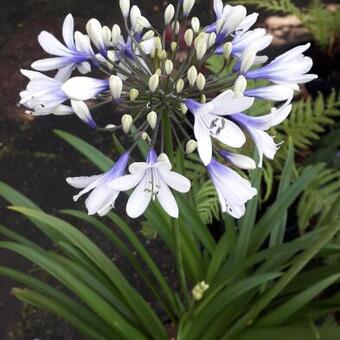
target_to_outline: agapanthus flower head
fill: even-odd
[[[207,27],[202,27],[203,18],[195,17],[189,18],[196,0],[182,0],[168,4],[164,12],[164,32],[158,32],[138,7],[127,0],[119,0],[125,26],[106,26],[93,17],[88,22],[83,33],[74,30],[73,18],[70,14],[66,16],[63,26],[63,43],[47,32],[42,32],[38,39],[44,50],[53,56],[33,63],[32,67],[41,71],[58,70],[53,78],[34,71],[22,71],[30,80],[25,91],[21,92],[21,103],[36,115],[57,114],[75,114],[99,131],[111,133],[124,132],[132,142],[127,148],[131,154],[141,139],[149,145],[149,151],[146,161],[132,163],[129,168],[130,174],[123,176],[128,157],[125,153],[113,168],[107,173],[86,179],[68,179],[69,184],[85,188],[80,194],[93,190],[86,202],[90,214],[107,212],[113,204],[119,192],[134,189],[127,202],[127,214],[134,218],[143,214],[152,200],[158,201],[165,211],[174,218],[178,217],[179,210],[171,189],[184,194],[190,189],[190,182],[186,177],[171,170],[170,160],[175,155],[165,155],[164,151],[183,150],[183,155],[197,152],[218,191],[223,210],[237,218],[244,214],[246,202],[257,193],[248,180],[222,163],[248,171],[256,167],[255,161],[242,154],[247,138],[253,141],[260,158],[258,165],[262,165],[263,156],[269,159],[273,158],[279,146],[267,132],[269,128],[281,123],[291,111],[291,101],[299,83],[304,83],[317,77],[308,73],[312,66],[312,60],[302,54],[308,49],[309,44],[296,47],[262,66],[269,58],[261,53],[273,40],[263,28],[253,28],[259,13],[248,14],[246,8],[240,5],[224,5],[222,0],[213,0],[215,16]],[[115,108],[111,123],[103,127],[96,125],[90,113],[101,106],[111,106]],[[255,100],[260,100],[284,102],[278,109],[273,108],[269,114],[253,117],[251,111]],[[220,54],[221,69],[213,72],[204,66],[210,58]],[[255,82],[261,78],[261,87]]]

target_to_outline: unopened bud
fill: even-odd
[[[167,57],[167,53],[164,49],[160,51],[159,50],[158,56],[160,60],[165,60]]]
[[[248,49],[243,53],[241,58],[240,73],[243,74],[249,70],[253,65],[256,57],[256,50],[254,49]]]
[[[157,50],[161,50],[163,49],[162,42],[160,38],[160,37],[157,36],[155,39],[155,47]]]
[[[139,91],[137,89],[133,88],[132,88],[129,93],[129,96],[131,101],[135,101],[138,97],[139,95]]]
[[[109,124],[105,126],[105,129],[108,130],[114,130],[116,127],[117,126],[113,124]]]
[[[175,34],[178,34],[180,29],[180,25],[178,21],[177,21],[172,24],[172,28]]]
[[[171,4],[169,4],[166,9],[164,15],[164,21],[165,25],[169,25],[173,19],[173,18],[175,14],[175,9],[173,5]]]
[[[153,46],[150,52],[150,56],[151,58],[155,58],[156,52],[155,46],[154,48]]]
[[[140,135],[142,140],[144,140],[148,142],[152,141],[151,140],[147,132],[143,131]]]
[[[169,75],[172,73],[173,69],[173,62],[171,60],[167,59],[165,62],[165,67],[164,65],[165,71],[165,72],[168,76]]]
[[[234,85],[234,89],[235,97],[238,97],[243,96],[244,91],[245,91],[247,86],[247,82],[246,78],[242,75],[240,75],[236,80]]]
[[[127,18],[129,14],[130,8],[130,0],[120,0],[119,4],[120,6],[120,8],[125,19],[126,18]]]
[[[151,25],[147,18],[143,16],[141,16],[137,18],[137,27],[138,27],[137,31],[140,32],[145,28],[150,28],[151,26]]]
[[[212,34],[211,32],[208,38],[208,47],[210,47],[214,45],[216,41],[217,36],[216,33],[212,32]]]
[[[185,114],[188,112],[188,107],[183,103],[181,103],[180,106],[181,111],[184,115]]]
[[[149,124],[152,129],[155,129],[157,122],[157,113],[153,111],[149,112],[147,116],[147,120]]]
[[[191,25],[194,32],[194,33],[198,33],[200,29],[200,21],[197,17],[193,17],[191,21]]]
[[[160,77],[162,73],[162,72],[160,68],[157,68],[155,72],[155,74],[159,75]]]
[[[203,94],[201,97],[200,102],[203,104],[207,103],[206,102],[206,96]]]
[[[191,11],[195,3],[195,0],[184,0],[183,3],[183,13],[185,17],[187,17]]]
[[[107,52],[107,59],[106,63],[107,67],[111,70],[113,69],[113,66],[112,61],[113,63],[116,59],[116,56],[114,51],[110,50],[108,51]]]
[[[133,121],[133,120],[132,116],[128,114],[124,114],[122,117],[121,121],[123,130],[127,135],[132,125]]]
[[[154,31],[150,30],[148,31],[143,35],[142,40],[148,40],[153,38],[155,34]]]
[[[174,52],[176,51],[178,46],[177,42],[173,41],[171,44],[171,51]]]
[[[195,66],[191,66],[189,69],[187,74],[188,78],[188,79],[190,86],[194,86],[195,83],[197,79],[198,74],[197,70]]]
[[[166,153],[162,153],[158,156],[157,160],[158,158],[158,161],[163,162],[161,161],[166,162],[170,163],[169,157],[168,157]]]
[[[151,92],[155,92],[157,90],[159,83],[159,76],[156,72],[156,74],[152,75],[149,80],[149,88]]]
[[[224,44],[223,49],[223,55],[225,59],[228,59],[230,57],[232,50],[232,46],[231,42],[228,42]]]
[[[193,153],[196,150],[197,146],[197,142],[196,141],[191,139],[191,140],[188,141],[186,145],[186,153],[189,154]]]
[[[188,31],[187,29],[184,35],[184,38],[186,45],[190,47],[192,45],[194,34],[192,29],[188,29]]]
[[[110,44],[112,36],[112,33],[109,27],[107,26],[103,26],[103,37],[105,45],[108,46]]]
[[[209,289],[209,285],[208,285],[204,281],[200,282],[196,285],[195,286],[192,290],[192,295],[194,299],[194,300],[198,301],[202,299],[204,295],[205,292]]]
[[[177,93],[181,93],[183,91],[184,87],[185,83],[184,85],[184,81],[183,79],[179,79],[176,85],[176,91]]]
[[[112,75],[111,75],[109,79],[109,85],[112,96],[115,100],[118,100],[120,98],[123,86],[123,82],[122,81],[118,76]]]
[[[206,80],[204,75],[201,73],[199,73],[197,77],[196,84],[198,89],[201,91],[203,90],[206,84]]]
[[[121,29],[119,25],[115,24],[114,26],[113,24],[111,35],[112,33],[112,41],[113,47],[116,47],[118,44],[120,40],[121,34]]]
[[[204,38],[200,38],[197,42],[196,47],[196,55],[198,60],[201,60],[204,56],[207,51],[207,43]]]

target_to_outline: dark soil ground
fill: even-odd
[[[8,1],[0,0],[0,7],[0,147],[0,179],[25,194],[47,212],[56,213],[63,208],[82,207],[82,203],[75,205],[71,198],[74,192],[64,181],[65,177],[95,173],[95,167],[85,160],[75,151],[52,133],[55,128],[73,133],[95,145],[108,156],[114,157],[110,136],[92,132],[80,120],[73,116],[63,118],[52,116],[32,119],[24,114],[24,108],[18,106],[18,94],[25,86],[25,81],[19,72],[19,68],[28,68],[32,61],[41,58],[43,54],[37,42],[36,38],[40,31],[45,29],[59,36],[63,17],[70,12],[75,16],[77,28],[84,31],[84,25],[89,18],[96,17],[101,21],[110,25],[115,22],[120,23],[120,13],[117,0],[14,0]],[[11,296],[10,290],[14,283],[0,276],[0,339],[83,339],[62,322],[53,317],[32,308],[25,307]],[[7,202],[0,200],[0,223],[17,231],[46,247],[52,246],[39,232],[17,215],[6,210]],[[142,285],[124,260],[108,243],[104,238],[85,226],[78,226],[92,237],[116,262],[140,291],[144,292]],[[142,239],[171,281],[173,277],[173,267],[165,247],[159,240],[148,241]],[[159,23],[163,16],[159,12],[167,1],[138,0],[134,2],[141,7],[145,15],[154,23]],[[0,265],[12,267],[22,270],[28,270],[31,266],[17,255],[0,250]],[[209,1],[201,0],[195,11],[206,14],[206,19],[210,16]],[[138,225],[132,224],[138,233]],[[123,207],[117,207],[122,211]]]

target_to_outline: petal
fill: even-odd
[[[71,64],[65,66],[60,69],[59,70],[55,76],[55,79],[63,83],[68,79],[69,79],[76,67],[76,65],[75,63],[71,63]]]
[[[52,114],[59,115],[68,115],[73,114],[73,109],[69,106],[61,104],[60,104],[51,111]]]
[[[86,74],[90,72],[91,72],[91,66],[89,62],[83,62],[76,67],[78,67],[78,71],[82,74]]]
[[[71,100],[71,105],[74,111],[74,112],[80,119],[93,128],[97,127],[96,126],[96,124],[92,117],[92,116],[87,106],[83,101],[79,101]]]
[[[105,46],[104,37],[102,26],[98,20],[94,18],[93,18],[88,21],[88,22],[86,26],[87,32],[91,40],[100,52],[102,52],[105,50]]]
[[[151,200],[152,193],[150,191],[146,190],[145,190],[148,186],[148,185],[151,180],[151,172],[147,172],[143,178],[143,179],[136,188],[129,198],[127,203],[126,210],[128,216],[132,218],[136,218],[142,215],[145,211],[149,204]]]
[[[113,180],[109,183],[109,186],[113,189],[121,191],[125,191],[129,190],[138,185],[142,180],[144,176],[145,173],[146,172],[142,171],[137,173],[123,176],[117,178]]]
[[[62,89],[67,96],[75,100],[80,100],[84,101],[90,99],[94,97],[101,92],[108,89],[108,81],[104,80],[87,77],[75,77],[68,80],[63,84]]]
[[[74,38],[74,20],[72,14],[68,14],[65,18],[62,30],[63,38],[67,47],[72,50],[73,49],[75,49]]]
[[[163,208],[168,214],[169,215],[174,218],[178,218],[179,210],[178,212],[178,207],[175,199],[172,193],[166,183],[162,180],[161,179],[159,183],[160,186],[159,191],[157,197],[159,202]]]
[[[86,207],[89,215],[93,215],[104,208],[106,208],[108,204],[112,201],[112,197],[114,197],[114,199],[118,196],[119,192],[119,191],[112,190],[111,188],[104,184],[105,185],[100,185],[95,188],[88,197],[85,202]]]
[[[53,58],[47,58],[38,60],[32,63],[31,66],[34,69],[40,71],[47,71],[51,70],[58,69],[70,63],[70,58],[66,57],[55,57]]]
[[[209,164],[211,160],[212,154],[212,144],[210,135],[208,130],[203,124],[201,121],[201,118],[195,118],[194,131],[195,136],[197,141],[198,152],[201,159],[204,164],[205,165]]]
[[[149,164],[145,162],[133,162],[129,167],[129,171],[131,174],[135,174],[140,172],[144,172],[148,167],[149,169]]]
[[[50,33],[46,31],[44,31],[39,34],[38,39],[39,43],[44,50],[48,53],[53,55],[62,56],[71,56],[72,52]]]
[[[219,153],[231,163],[239,168],[248,170],[257,168],[256,167],[256,164],[254,160],[251,158],[243,155],[230,152],[223,150]]]
[[[269,86],[251,89],[245,90],[244,94],[249,97],[253,97],[267,100],[280,101],[286,100],[294,96],[294,92],[291,88],[281,85],[275,85],[273,86]]]
[[[172,171],[162,170],[164,169],[159,169],[159,172],[162,178],[165,182],[168,185],[173,189],[179,192],[184,193],[188,192],[190,190],[191,184],[189,179],[182,175]]]
[[[77,50],[84,53],[91,55],[94,55],[93,49],[92,49],[89,37],[78,31],[76,31],[75,34],[75,42]]]
[[[88,176],[74,177],[70,177],[66,178],[66,182],[70,185],[76,188],[84,188],[86,187],[95,181],[103,175],[101,174],[99,175]]]
[[[216,15],[217,19],[218,18],[222,15],[223,11],[223,1],[221,0],[214,0],[214,11]]]

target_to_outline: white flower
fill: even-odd
[[[41,59],[36,61],[31,65],[33,69],[40,71],[48,71],[58,69],[57,79],[64,79],[68,78],[77,66],[79,71],[84,74],[91,71],[91,67],[89,63],[94,57],[94,53],[90,44],[89,40],[78,34],[74,34],[74,20],[72,15],[68,14],[65,18],[63,25],[62,33],[65,44],[65,46],[50,33],[46,31],[43,31],[39,34],[38,39],[39,43],[44,50],[48,53],[57,57]]]
[[[101,216],[105,215],[113,208],[120,191],[113,189],[109,186],[109,183],[116,178],[118,178],[124,174],[129,158],[129,153],[123,153],[111,169],[103,174],[91,176],[77,177],[72,177],[66,178],[67,183],[76,188],[84,189],[72,198],[76,201],[83,195],[92,191],[86,200],[85,203],[89,215],[97,214]]]
[[[123,87],[123,83],[121,79],[117,76],[113,75],[111,75],[109,81],[109,86],[113,99],[117,101],[118,99],[119,101],[122,91]]]
[[[121,191],[126,191],[136,187],[128,200],[126,210],[128,215],[132,218],[136,218],[142,215],[147,208],[150,202],[157,199],[165,211],[172,217],[177,218],[179,213],[177,204],[170,188],[182,193],[190,191],[190,181],[185,177],[175,172],[171,171],[171,165],[169,161],[160,156],[157,160],[156,152],[152,149],[148,152],[147,162],[143,162],[133,163],[129,168],[130,174],[114,180],[110,183],[110,188]]]
[[[234,114],[245,110],[252,106],[254,99],[246,97],[235,98],[233,91],[229,90],[222,93],[209,103],[201,104],[192,100],[186,100],[185,104],[194,115],[195,119],[194,128],[194,133],[197,140],[199,156],[205,165],[210,163],[212,156],[212,147],[211,136],[217,139],[221,142],[229,146],[237,148],[241,147],[245,143],[246,139],[245,136],[241,129],[232,121],[221,116]]]
[[[279,145],[276,144],[271,136],[265,131],[274,126],[279,124],[288,117],[291,111],[292,107],[289,100],[278,109],[274,108],[271,113],[266,115],[255,117],[249,116],[242,113],[238,113],[231,116],[231,119],[235,121],[247,131],[253,139],[259,154],[259,161],[258,166],[262,168],[263,156],[269,159],[273,159],[278,149]]]
[[[222,211],[227,213],[236,218],[241,218],[245,212],[245,203],[257,194],[257,190],[251,186],[250,182],[243,178],[236,172],[221,164],[213,158],[207,167],[208,171],[218,194],[222,210]]]

